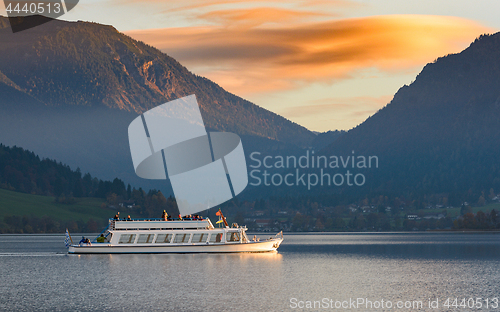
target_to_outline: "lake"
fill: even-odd
[[[0,235],[0,310],[13,311],[332,311],[500,311],[500,233],[322,233],[286,234],[278,253],[246,254],[217,254],[67,255],[63,235]]]

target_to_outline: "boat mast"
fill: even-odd
[[[222,213],[220,207],[218,211],[216,214],[216,215],[220,216],[223,221],[224,225],[227,227],[229,227],[227,222],[226,219]]]

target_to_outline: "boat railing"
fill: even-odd
[[[149,221],[166,221],[164,222],[173,221],[205,221],[208,219],[206,218],[169,218],[166,220],[162,218],[146,218],[140,219],[142,218],[126,219],[120,219],[110,218],[109,221],[112,222],[118,221],[123,222],[121,221],[131,222],[138,221],[142,222]]]
[[[274,238],[272,236],[271,239],[283,239],[283,231],[280,231],[280,232],[276,234]]]

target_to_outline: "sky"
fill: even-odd
[[[405,0],[304,0],[298,1],[208,0],[83,0],[62,19],[91,21],[111,25],[128,35],[160,49],[177,60],[195,74],[207,77],[229,91],[314,131],[348,130],[358,125],[389,103],[399,88],[412,82],[425,65],[445,55],[462,51],[476,38],[485,33],[494,33],[500,30],[500,1],[496,0]]]

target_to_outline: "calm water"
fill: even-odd
[[[277,253],[257,254],[107,255],[67,255],[63,244],[64,236],[29,235],[25,236],[0,235],[0,310],[13,311],[288,311],[500,311],[500,306],[495,309],[494,298],[500,298],[500,234],[410,234],[285,234],[285,240]],[[482,308],[444,307],[446,298],[481,298]],[[361,299],[371,301],[372,308],[361,302],[357,306],[351,305]],[[437,308],[429,308],[429,300],[439,300]],[[392,303],[392,309],[387,308],[388,302]],[[490,305],[486,309],[486,297]]]

